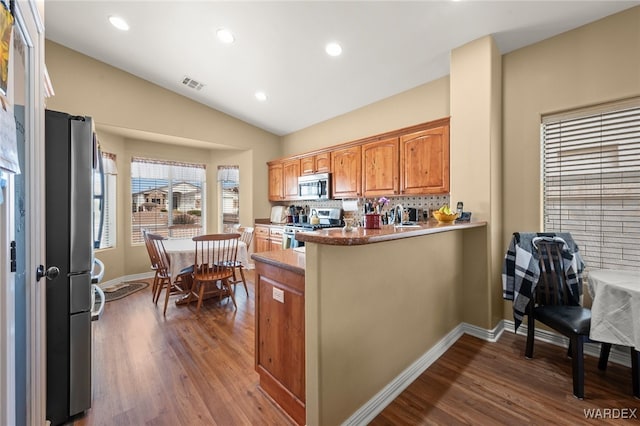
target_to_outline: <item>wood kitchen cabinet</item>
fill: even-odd
[[[258,225],[256,224],[254,228],[255,235],[254,237],[255,241],[255,245],[254,250],[256,253],[270,251],[270,242],[269,235],[270,231],[269,226]]]
[[[388,195],[396,195],[399,191],[399,137],[393,137],[377,141],[368,143],[362,145],[362,183],[363,195],[366,197]]]
[[[280,226],[266,225],[262,225],[256,224],[254,228],[255,238],[255,245],[254,252],[258,253],[278,250],[282,250],[282,242],[284,227]]]
[[[283,162],[278,162],[276,163],[269,163],[268,168],[268,172],[269,188],[268,197],[269,201],[282,201],[284,198],[283,171]]]
[[[298,176],[328,172],[332,173],[332,199],[402,195],[447,194],[450,189],[450,176],[449,117],[440,119],[335,146],[329,151],[315,152],[269,162],[269,201],[298,200]]]
[[[300,175],[300,162],[299,158],[294,160],[290,160],[283,162],[283,196],[285,200],[294,200],[298,198],[298,178]]]
[[[298,424],[303,426],[306,422],[305,357],[305,275],[304,269],[299,268],[300,261],[298,257],[305,255],[288,250],[276,256],[268,254],[252,256],[255,262],[255,316],[256,320],[255,335],[255,368],[260,377],[260,387]],[[286,263],[280,267],[281,261]]]
[[[330,152],[325,152],[305,157],[300,160],[300,167],[302,175],[307,175],[319,173],[326,173],[331,171],[331,159]]]
[[[284,228],[282,227],[276,227],[270,227],[269,244],[269,250],[271,251],[282,250],[283,248],[282,244],[283,240],[283,236]]]
[[[362,195],[361,184],[362,186],[362,176],[361,169],[362,165],[361,150],[361,145],[335,150],[331,154],[332,186],[333,198],[341,199],[342,198],[354,198]]]
[[[400,136],[400,194],[441,194],[449,192],[450,184],[450,178],[449,124],[448,124]]]
[[[274,201],[293,200],[298,198],[298,184],[297,180],[300,175],[300,159],[295,159],[268,163],[269,167],[268,173],[269,185],[269,201]]]

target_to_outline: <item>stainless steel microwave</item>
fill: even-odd
[[[298,195],[300,200],[314,200],[329,199],[331,195],[331,177],[330,173],[320,173],[322,174],[317,174],[302,176],[298,177]]]

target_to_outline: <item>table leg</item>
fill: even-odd
[[[605,371],[607,367],[608,360],[610,353],[611,348],[611,344],[610,343],[606,343],[602,342],[601,345],[600,355],[598,365],[598,369]]]
[[[631,354],[632,376],[633,394],[636,398],[640,398],[640,352],[633,347],[631,347]]]
[[[221,289],[218,291],[214,291],[206,292],[203,296],[203,301],[216,297],[221,299],[230,295],[230,293],[225,289]],[[180,297],[175,300],[175,303],[177,306],[189,304],[192,295],[198,295],[194,291],[195,282],[191,287],[190,291],[185,295]]]

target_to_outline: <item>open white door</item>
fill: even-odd
[[[38,9],[44,3],[31,0],[11,2],[14,19],[13,38],[11,44],[7,91],[8,107],[15,117],[16,128],[21,174],[9,176],[8,183],[4,191],[5,201],[0,207],[0,304],[0,424],[45,425],[46,390],[45,353],[45,286],[36,282],[36,267],[44,262],[44,155],[44,29]],[[15,272],[12,272],[12,257],[15,257]]]

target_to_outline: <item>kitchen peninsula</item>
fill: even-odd
[[[355,228],[351,233],[335,228],[297,234],[296,238],[305,242],[305,253],[286,250],[280,253],[257,253],[252,256],[256,263],[256,368],[261,374],[261,386],[300,424],[314,425],[356,423],[366,420],[369,413],[404,383],[419,363],[438,343],[463,322],[480,324],[489,323],[489,311],[486,304],[492,290],[487,287],[487,222],[475,222],[444,225],[431,220],[416,227],[399,227],[384,225],[379,229]],[[291,377],[281,380],[260,365],[267,360],[271,363],[285,362],[304,366],[303,391],[288,389],[286,383]],[[283,401],[263,385],[263,376],[279,382],[280,392],[288,397]],[[273,334],[273,319],[279,315],[290,315],[285,322],[277,321],[279,333]],[[272,348],[297,339],[304,339],[304,346]],[[263,348],[271,345],[271,358],[263,357]],[[297,402],[297,414],[287,408]],[[301,348],[303,357],[296,361],[295,355]],[[271,329],[265,334],[262,329],[265,325]]]

